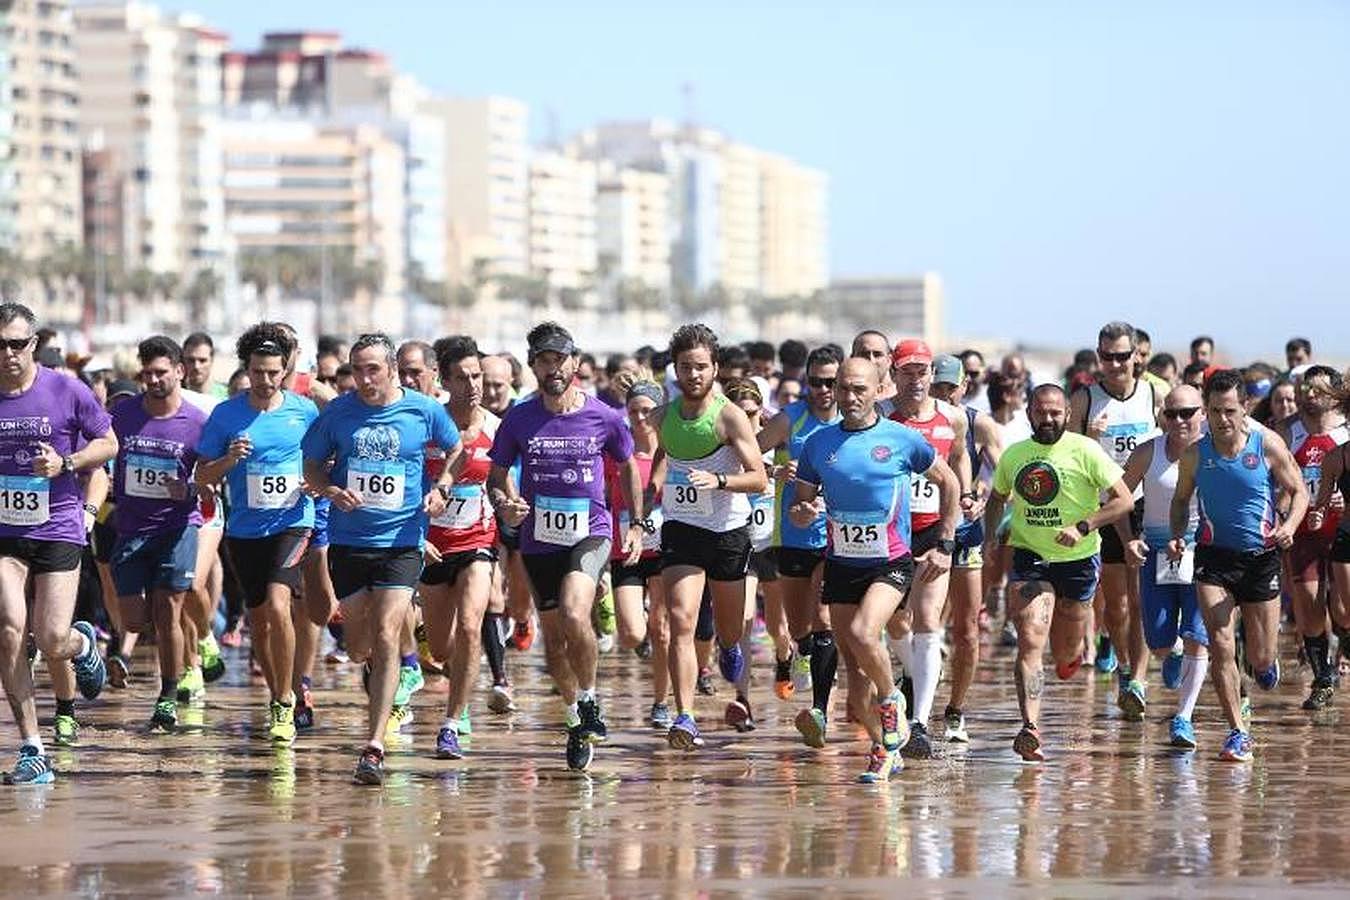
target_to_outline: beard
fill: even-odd
[[[1039,443],[1048,445],[1056,443],[1066,430],[1066,424],[1060,424],[1052,422],[1034,424],[1032,438]]]
[[[567,390],[569,383],[567,378],[560,376],[550,375],[543,380],[539,386],[542,392],[554,397],[562,396]]]

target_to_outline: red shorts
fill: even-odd
[[[1324,577],[1335,532],[1327,533],[1297,534],[1290,548],[1285,554],[1285,561],[1289,578],[1293,581],[1301,583],[1317,583]]]

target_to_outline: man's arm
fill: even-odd
[[[1285,519],[1275,527],[1274,537],[1276,544],[1283,549],[1287,549],[1293,541],[1293,535],[1307,512],[1309,503],[1308,493],[1297,464],[1284,442],[1268,432],[1263,442],[1266,459],[1276,484],[1291,500]]]
[[[740,408],[728,402],[722,409],[718,419],[718,430],[724,443],[732,448],[743,468],[743,472],[726,475],[716,475],[697,469],[690,470],[690,483],[698,488],[714,488],[734,492],[751,494],[765,492],[768,482],[764,469],[762,455],[747,416]]]
[[[1190,522],[1190,504],[1195,491],[1195,472],[1198,461],[1198,452],[1195,445],[1187,448],[1179,461],[1177,483],[1173,496],[1169,513],[1169,522],[1171,538],[1168,548],[1169,557],[1174,560],[1180,558],[1185,548],[1185,534]]]

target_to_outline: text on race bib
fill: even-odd
[[[771,538],[774,527],[774,494],[770,492],[751,496],[751,511],[749,521],[749,534],[752,542],[757,544],[767,541]]]
[[[347,489],[361,498],[362,504],[369,508],[383,510],[399,510],[403,508],[406,474],[404,465],[399,461],[353,459],[349,463],[347,475]]]
[[[940,509],[940,498],[937,486],[923,475],[915,473],[910,476],[910,513],[915,514],[929,514],[938,513]]]
[[[140,454],[127,454],[125,466],[124,491],[128,496],[149,499],[171,499],[169,484],[178,478],[178,466],[176,460]]]
[[[452,485],[452,489],[443,512],[431,520],[433,525],[452,530],[463,530],[477,527],[485,519],[484,510],[490,506],[487,500],[482,485],[478,484]]]
[[[703,518],[711,517],[713,511],[712,488],[698,488],[690,483],[688,472],[671,468],[667,473],[665,486],[662,493],[663,503],[674,513],[678,513],[686,517]]]
[[[831,552],[835,557],[845,559],[889,559],[890,553],[889,531],[885,513],[857,513],[835,512],[830,514],[828,519],[831,539]]]
[[[1101,447],[1119,464],[1127,462],[1130,455],[1144,439],[1152,428],[1146,423],[1114,423],[1107,426],[1100,440]]]
[[[534,504],[534,536],[536,541],[567,547],[572,547],[590,534],[589,522],[590,504],[589,498],[560,498],[544,496],[536,496]]]
[[[249,464],[246,471],[247,505],[253,509],[284,509],[293,507],[301,501],[302,495],[299,462],[283,465]]]
[[[1182,557],[1178,560],[1170,560],[1165,553],[1159,553],[1156,562],[1155,581],[1156,585],[1189,585],[1193,583],[1194,577],[1194,545],[1187,545]]]
[[[49,480],[35,476],[0,476],[0,524],[25,526],[42,524],[49,520]]]

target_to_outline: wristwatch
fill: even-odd
[[[647,517],[635,521],[634,524],[639,525],[646,534],[651,535],[656,533],[656,527],[651,518]]]
[[[1081,536],[1086,536],[1091,532],[1091,528],[1086,520],[1080,520],[1075,525],[1075,527]]]
[[[727,478],[725,474],[721,473],[716,473],[717,485],[717,489],[721,490],[725,490],[727,485]]]
[[[437,484],[436,489],[441,496],[443,501],[448,502],[450,500],[452,492],[452,486],[443,484]]]
[[[935,542],[935,548],[941,552],[950,555],[954,554],[957,548],[955,539],[941,538]]]
[[[62,457],[61,464],[61,473],[75,473],[75,464],[73,459],[73,455],[66,455]]]

